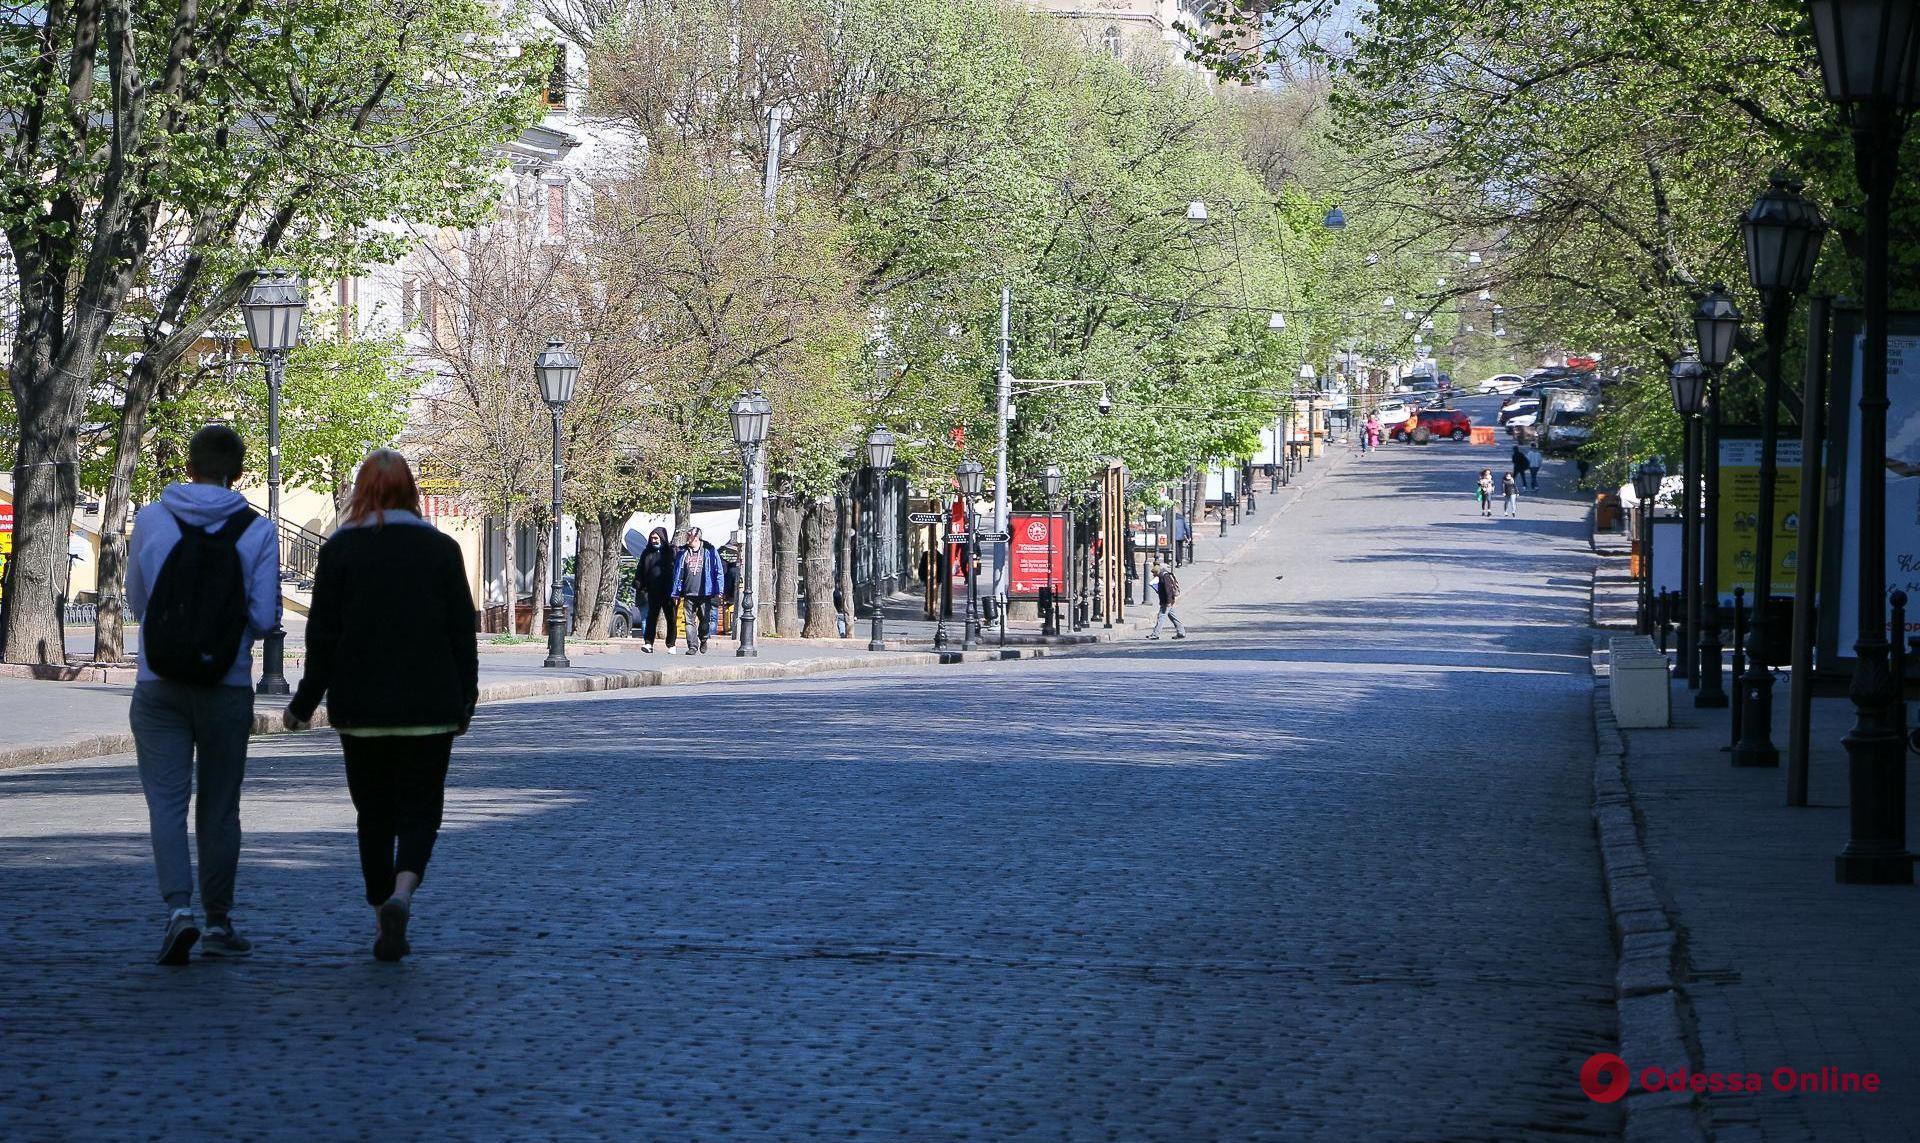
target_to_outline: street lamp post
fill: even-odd
[[[893,462],[896,443],[895,435],[884,427],[877,427],[867,440],[869,465],[872,475],[872,503],[874,515],[874,539],[872,625],[868,650],[873,651],[886,651],[883,621],[884,584],[880,572],[881,562],[891,545],[891,515],[884,510],[884,484]]]
[[[1048,517],[1048,561],[1047,610],[1043,625],[1043,634],[1056,636],[1060,634],[1059,610],[1060,606],[1060,596],[1065,584],[1059,584],[1055,574],[1053,534],[1054,523],[1058,513],[1058,502],[1063,482],[1062,472],[1058,464],[1048,464],[1042,474],[1042,485]]]
[[[1865,250],[1862,298],[1864,339],[1860,386],[1858,608],[1855,672],[1850,689],[1856,721],[1843,742],[1849,758],[1850,840],[1836,860],[1836,879],[1845,883],[1911,884],[1914,873],[1905,840],[1905,709],[1901,697],[1903,681],[1892,676],[1886,614],[1885,488],[1890,210],[1908,118],[1920,99],[1920,11],[1911,0],[1808,0],[1827,96],[1841,106],[1852,130],[1858,181],[1865,195]]]
[[[969,459],[959,464],[956,475],[964,510],[968,556],[966,562],[968,583],[965,619],[962,646],[963,651],[975,650],[978,646],[979,630],[978,593],[979,523],[976,506],[977,499],[981,493],[984,479],[984,467],[977,460]]]
[[[1641,582],[1640,587],[1640,630],[1644,633],[1652,631],[1652,546],[1653,528],[1652,523],[1656,500],[1666,475],[1664,466],[1657,458],[1643,463],[1636,468],[1632,480],[1639,503],[1640,523]]]
[[[1721,387],[1723,370],[1730,359],[1741,316],[1731,297],[1717,283],[1696,308],[1694,319],[1700,362],[1709,372],[1708,405],[1701,442],[1704,479],[1704,508],[1701,549],[1699,645],[1699,687],[1695,699],[1695,708],[1721,708],[1729,706],[1722,679],[1721,613],[1718,582],[1719,522],[1719,434],[1723,405]]]
[[[249,341],[264,363],[268,393],[268,512],[277,553],[281,540],[281,479],[279,409],[287,358],[298,343],[305,300],[305,282],[288,270],[259,269],[241,304]],[[264,695],[284,695],[291,692],[284,673],[285,634],[276,610],[276,625],[264,636],[262,675],[256,691]]]
[[[737,616],[738,638],[737,657],[757,657],[756,628],[757,621],[754,562],[757,557],[755,539],[759,517],[760,490],[758,486],[759,454],[769,431],[771,416],[771,402],[757,387],[736,397],[729,407],[729,416],[736,444],[741,453],[743,469],[743,507],[747,522],[744,530],[739,587],[740,603]]]
[[[1808,290],[1827,225],[1814,204],[1799,193],[1800,185],[1778,174],[1741,221],[1750,280],[1763,299],[1763,325],[1766,344],[1754,571],[1753,614],[1749,626],[1747,674],[1739,682],[1742,703],[1741,736],[1731,752],[1735,766],[1778,766],[1780,754],[1771,739],[1772,681],[1768,658],[1777,467],[1776,459],[1782,354],[1795,295]]]
[[[562,419],[564,408],[571,399],[581,370],[581,360],[555,337],[535,358],[535,372],[542,398],[551,413],[552,443],[550,589],[545,619],[549,651],[543,665],[549,668],[562,668],[570,666],[566,651],[566,614],[561,571],[563,466],[562,443]]]
[[[1670,373],[1674,405],[1685,426],[1686,456],[1683,497],[1683,557],[1684,623],[1679,652],[1683,665],[1682,673],[1691,687],[1700,684],[1698,641],[1701,616],[1700,567],[1700,509],[1702,456],[1700,423],[1706,400],[1708,372],[1696,357],[1686,357],[1675,363]]]

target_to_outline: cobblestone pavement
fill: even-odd
[[[247,792],[238,920],[261,946],[252,962],[163,970],[147,963],[159,926],[137,785],[125,758],[0,773],[0,898],[18,934],[0,975],[0,1133],[12,1138],[343,1138],[1405,1140],[1609,1137],[1619,1116],[1579,1093],[1579,1064],[1613,1042],[1612,959],[1587,808],[1591,757],[1582,512],[1571,498],[1527,504],[1519,521],[1479,520],[1468,490],[1496,451],[1446,445],[1353,459],[1285,512],[1253,517],[1261,542],[1184,603],[1192,640],[1118,644],[1078,658],[525,701],[486,708],[456,754],[448,826],[416,908],[415,955],[401,967],[373,963],[335,743],[321,734],[258,743]]]

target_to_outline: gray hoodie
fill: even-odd
[[[174,545],[178,542],[182,524],[211,532],[218,529],[232,514],[247,505],[244,497],[233,490],[210,484],[173,484],[164,489],[159,502],[139,510],[130,543],[127,576],[127,602],[137,620],[143,617],[156,579]],[[222,685],[248,687],[252,682],[252,642],[280,624],[281,604],[278,552],[270,522],[263,517],[255,521],[238,541],[237,550],[245,575],[248,609],[248,628],[234,664],[222,681]],[[148,668],[143,631],[137,679],[148,682],[159,678]]]

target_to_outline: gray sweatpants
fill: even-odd
[[[208,919],[226,918],[232,906],[241,835],[239,801],[253,716],[253,693],[245,686],[197,686],[164,680],[138,682],[129,711],[140,776],[147,804],[160,891],[170,909],[191,906],[194,870],[188,848],[186,815],[197,772],[199,788],[194,815],[203,909]]]

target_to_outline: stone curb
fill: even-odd
[[[765,679],[788,679],[829,672],[963,664],[1047,657],[1058,652],[1050,647],[1010,647],[968,652],[891,652],[779,662],[738,661],[724,665],[601,672],[491,683],[480,687],[479,702],[484,705],[519,699],[629,689]],[[0,750],[0,771],[132,752],[135,746],[130,732],[91,736],[70,741]],[[254,737],[288,733],[280,722],[280,706],[254,712]],[[312,721],[315,728],[328,726],[324,707]]]
[[[1688,1045],[1681,964],[1683,949],[1676,930],[1657,892],[1626,768],[1626,746],[1610,706],[1607,658],[1597,641],[1592,656],[1595,745],[1592,816],[1601,851],[1604,884],[1618,961],[1615,980],[1619,1054],[1631,1070],[1649,1066],[1698,1068]],[[1710,1138],[1701,1105],[1691,1093],[1631,1091],[1623,1102],[1626,1140],[1705,1142]]]

